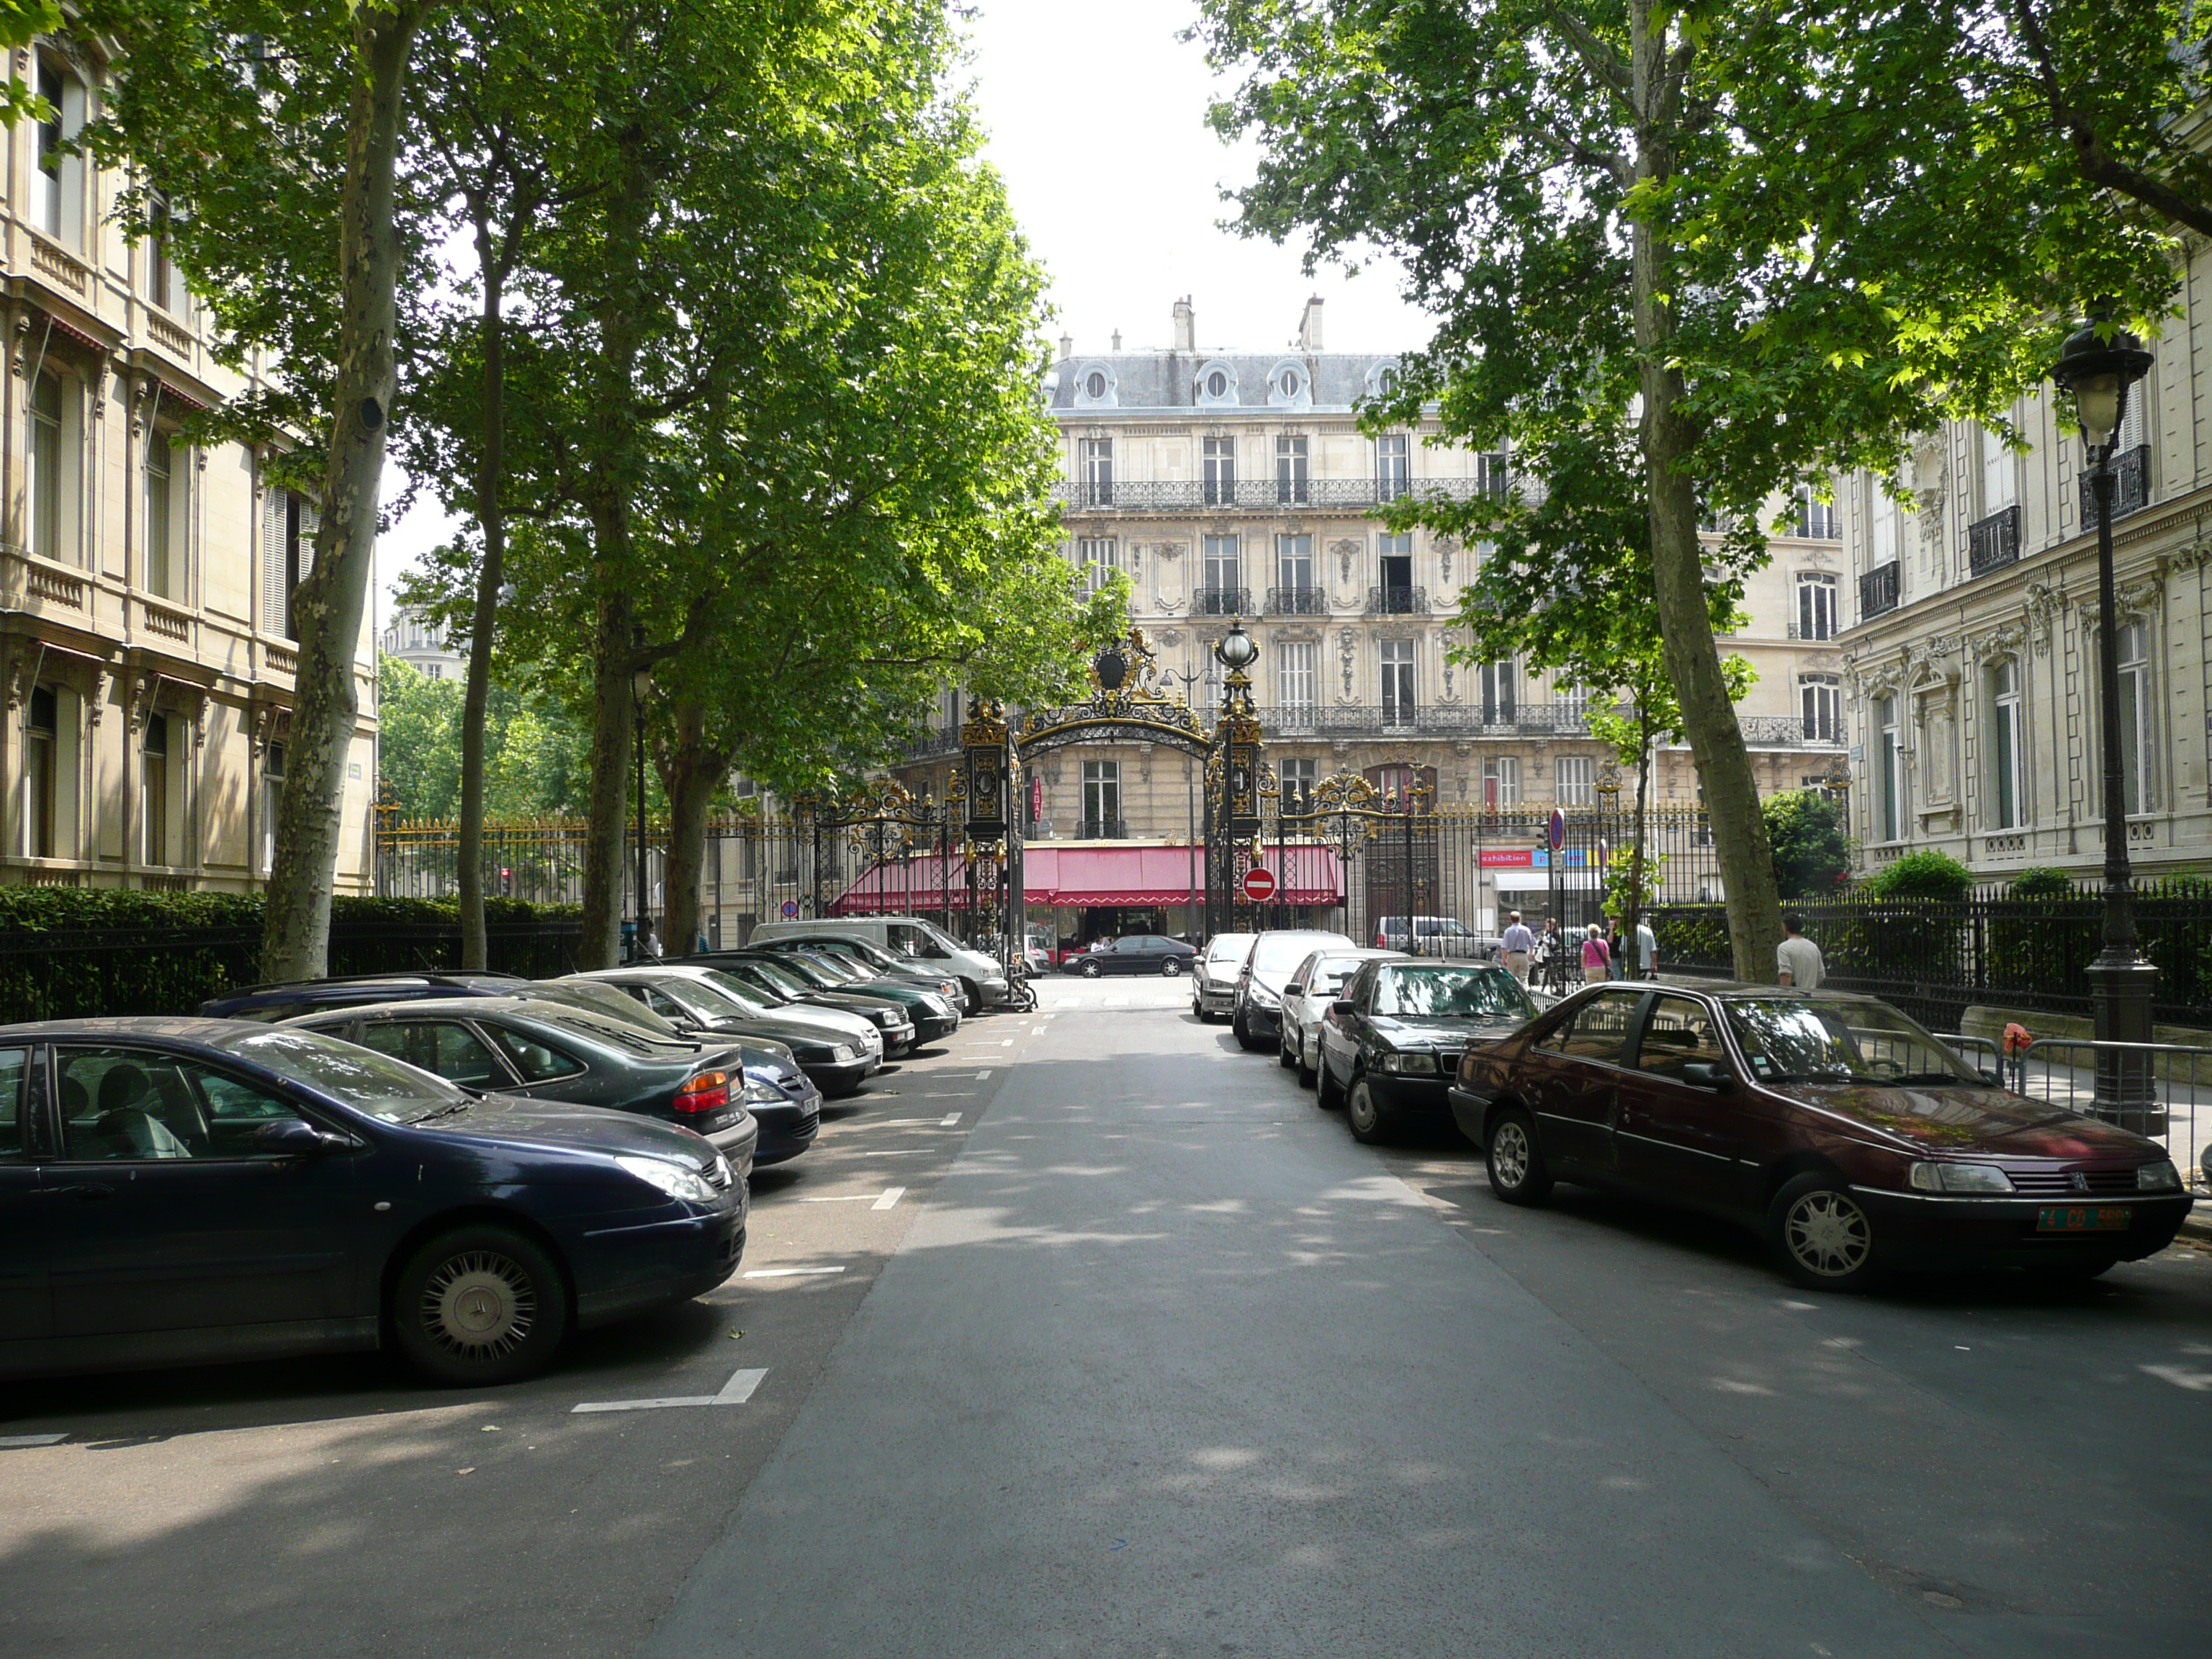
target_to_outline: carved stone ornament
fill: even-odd
[[[1322,631],[1317,626],[1300,624],[1297,625],[1279,626],[1273,630],[1273,636],[1277,641],[1289,643],[1317,642],[1322,638]]]
[[[2212,559],[2212,541],[2201,539],[2185,547],[2169,553],[2166,561],[2170,569],[2177,573],[2194,572]]]
[[[1347,587],[1352,584],[1354,562],[1364,555],[1364,541],[1342,538],[1329,544],[1329,550],[1337,556],[1340,564],[1340,581]]]
[[[2027,628],[2025,619],[1997,625],[1972,636],[1968,641],[1973,658],[1982,663],[1998,662],[2018,655],[2027,646]]]
[[[1155,545],[1153,551],[1159,559],[1171,562],[1181,557],[1186,550],[1185,545],[1179,543],[1162,543]]]
[[[2068,605],[2068,599],[2063,590],[2042,584],[2033,584],[2028,589],[2027,601],[2034,653],[2039,658],[2048,654],[2055,629]]]
[[[11,368],[15,377],[20,379],[26,374],[29,341],[32,325],[32,313],[28,307],[17,307],[12,311],[12,324]]]
[[[42,653],[40,649],[21,651],[15,655],[9,677],[7,690],[8,708],[11,714],[20,710],[27,701],[33,688]]]
[[[103,717],[114,677],[109,669],[102,667],[94,671],[92,693],[84,712],[88,726],[97,727]]]
[[[1157,636],[1158,643],[1163,647],[1171,647],[1180,646],[1182,642],[1182,635],[1180,629],[1168,629],[1160,631]]]
[[[134,734],[143,732],[154,708],[161,682],[158,674],[149,672],[133,676],[130,690],[128,712],[130,731]]]
[[[1358,633],[1353,628],[1346,627],[1340,631],[1340,642],[1343,700],[1349,702],[1353,697],[1357,657]]]
[[[1955,699],[1953,687],[1948,682],[1915,687],[1925,762],[1922,769],[1923,798],[1931,808],[1950,805],[1954,799]]]

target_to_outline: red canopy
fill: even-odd
[[[1115,905],[1170,906],[1188,902],[1194,882],[1202,891],[1206,879],[1204,855],[1186,844],[1117,846],[1042,842],[1024,848],[1024,902],[1067,908]],[[943,907],[945,878],[938,855],[932,854],[872,869],[834,902],[830,913],[843,915],[927,911]],[[1276,872],[1280,884],[1276,902],[1296,905],[1332,906],[1342,902],[1342,870],[1333,850],[1313,843],[1266,848],[1261,862]],[[950,872],[951,907],[967,908],[966,860],[955,854]]]

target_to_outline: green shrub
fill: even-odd
[[[1773,867],[1782,896],[1787,899],[1832,896],[1849,875],[1852,848],[1846,832],[1844,809],[1832,795],[1816,788],[1781,792],[1767,798],[1761,806],[1770,841]]]
[[[2075,896],[2074,879],[2064,872],[2054,868],[2038,866],[2022,870],[2008,883],[2008,897],[2022,900],[2063,899]]]
[[[1954,901],[1969,897],[1972,884],[1971,873],[1961,863],[1940,851],[1928,850],[1905,854],[1876,872],[1868,885],[1869,893],[1877,899]]]

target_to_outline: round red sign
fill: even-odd
[[[1242,885],[1244,896],[1253,902],[1263,902],[1273,897],[1278,886],[1274,872],[1264,867],[1256,866],[1247,872],[1243,879]]]

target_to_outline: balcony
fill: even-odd
[[[1199,479],[1061,483],[1054,487],[1054,498],[1072,513],[1121,512],[1152,514],[1228,510],[1277,513],[1291,507],[1369,512],[1405,495],[1461,501],[1487,493],[1481,479],[1413,479],[1401,486],[1393,482],[1388,495],[1383,479],[1309,478],[1211,481]]]
[[[926,732],[909,741],[905,756],[911,762],[960,753],[963,747],[961,731],[957,726]]]
[[[1194,590],[1192,596],[1190,614],[1195,617],[1242,617],[1254,614],[1249,590],[1237,586],[1204,586]]]
[[[1864,573],[1859,579],[1859,601],[1861,621],[1866,621],[1893,611],[1898,607],[1900,590],[1900,567],[1896,561],[1892,562]]]
[[[1385,586],[1370,588],[1363,613],[1367,616],[1425,615],[1430,608],[1425,589],[1419,586]]]
[[[1968,528],[1970,574],[1976,578],[2015,563],[2021,556],[2021,514],[2017,504],[2004,507],[1972,524]]]
[[[1327,616],[1329,607],[1325,590],[1316,587],[1304,586],[1279,587],[1267,589],[1267,613],[1276,616]]]
[[[2147,445],[2114,454],[2111,463],[2115,483],[2112,514],[2114,523],[2148,505],[2150,490],[2150,450]],[[2094,532],[2096,528],[2098,510],[2091,474],[2084,471],[2079,482],[2081,523],[2084,532]]]
[[[1267,738],[1330,739],[1397,736],[1504,738],[1578,736],[1587,732],[1586,706],[1580,702],[1438,704],[1408,710],[1368,706],[1285,705],[1258,708],[1255,713]]]
[[[1797,716],[1745,716],[1738,717],[1746,744],[1757,748],[1839,750],[1844,747],[1842,733],[1832,720],[1824,734],[1820,722],[1809,721]]]
[[[1115,839],[1127,839],[1129,836],[1127,821],[1116,818],[1086,818],[1079,821],[1074,826],[1074,839],[1085,840]]]

